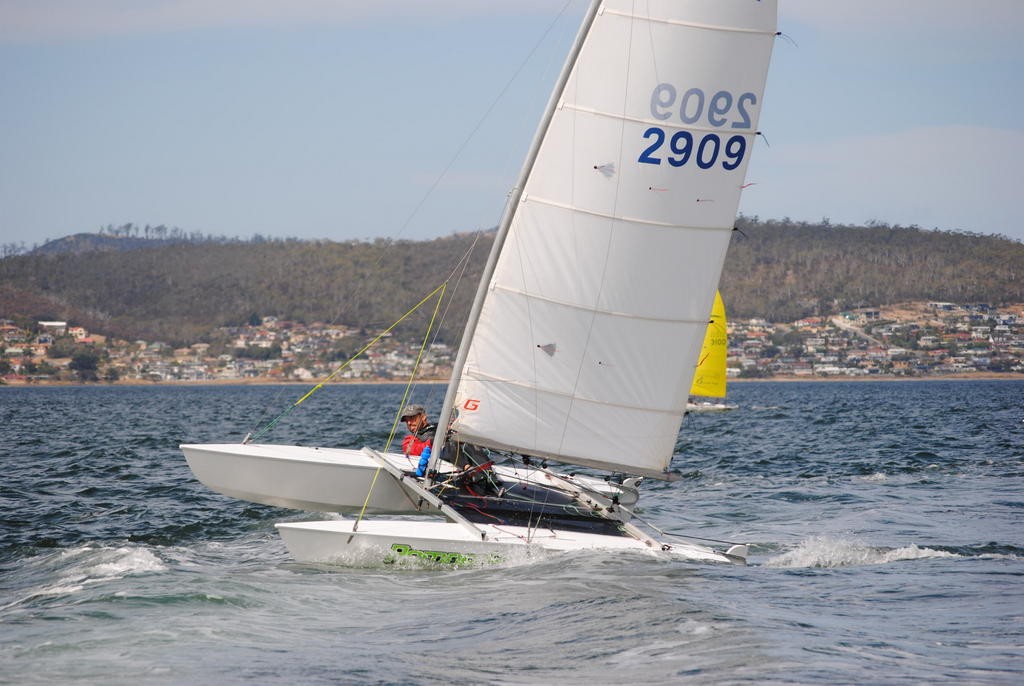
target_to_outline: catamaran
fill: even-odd
[[[376,451],[251,444],[181,446],[192,470],[203,484],[233,497],[302,510],[360,513],[358,517],[280,523],[276,526],[291,554],[298,561],[358,565],[414,559],[454,565],[492,561],[525,552],[585,550],[634,551],[693,560],[744,564],[748,548],[741,543],[717,547],[639,528],[635,507],[641,479],[677,480],[671,463],[756,137],[768,67],[776,31],[777,0],[594,0],[587,12],[509,198],[469,316],[440,413],[429,470],[419,478],[407,456]],[[558,473],[547,467],[550,461],[619,475],[613,479]],[[491,457],[465,469],[453,464],[464,445]],[[495,456],[512,457],[516,467],[491,463]]]

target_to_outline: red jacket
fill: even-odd
[[[426,440],[422,440],[415,436],[410,434],[405,437],[402,443],[403,454],[413,456],[419,456],[427,446],[432,446],[432,438],[427,438]]]

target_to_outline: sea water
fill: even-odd
[[[748,567],[593,553],[558,555],[478,569],[345,569],[294,563],[274,530],[273,523],[317,516],[238,501],[211,492],[193,478],[177,446],[183,442],[234,442],[273,419],[305,392],[295,386],[0,388],[0,683],[169,684],[552,684],[916,683],[1024,684],[1024,381],[897,382],[733,384],[731,412],[688,415],[673,464],[684,476],[678,483],[644,482],[639,516],[667,532],[752,544]],[[384,447],[404,390],[393,386],[329,386],[277,423],[265,442]],[[413,397],[436,411],[443,388],[424,386]]]

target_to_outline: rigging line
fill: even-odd
[[[657,50],[654,49],[656,42],[654,38],[654,22],[649,21],[647,24],[647,33],[648,45],[651,49],[651,57],[653,69],[657,83],[662,83],[657,62]],[[647,14],[649,17],[651,13],[649,3],[646,3],[646,10]],[[634,9],[632,13],[635,15],[636,13],[635,9],[636,5],[634,3]]]
[[[631,515],[632,518],[642,523],[655,531],[661,535],[684,539],[704,541],[732,545],[742,545],[737,542],[711,538],[707,538],[680,533],[666,531],[641,517],[629,508],[620,505],[619,509],[624,511]]]
[[[401,414],[409,397],[411,388],[414,382],[426,349],[429,343],[431,334],[446,291],[447,281],[441,284],[440,289],[435,291],[438,295],[434,310],[408,381],[405,387],[403,395],[396,414],[384,450],[385,454],[389,449],[401,420]]]
[[[247,443],[252,437],[254,432],[258,432],[259,428],[265,419],[270,413],[272,407],[280,407],[283,396],[286,391],[286,387],[282,384],[277,390],[272,399],[263,404],[263,408],[259,416],[254,423],[252,430],[248,432],[242,443]]]
[[[449,273],[445,283],[454,281],[451,294],[446,303],[433,337],[431,344],[437,343],[448,316],[458,290],[469,267],[471,257],[483,233],[482,231],[477,231],[471,244]],[[426,397],[433,399],[434,395],[432,390]]]
[[[737,542],[711,538],[700,537],[688,534],[664,531],[658,531],[663,535],[688,540],[694,540],[718,543],[732,546],[733,545],[749,545],[747,544]]]
[[[446,305],[436,332],[434,343],[439,334],[444,322],[446,321],[448,312],[450,309],[456,293],[469,267],[470,262],[470,258],[483,234],[481,231],[477,231],[474,240],[447,277],[446,282],[454,281],[453,292]]]
[[[528,472],[525,477],[518,477],[522,480],[541,488],[545,491],[545,503],[550,492],[555,492],[570,496],[577,496],[576,491],[540,479],[535,477]],[[513,493],[512,496],[523,501],[528,501],[527,497]],[[533,472],[545,473],[545,470],[534,469]],[[532,502],[541,503],[541,501],[534,499],[530,499]]]
[[[466,503],[466,507],[467,507],[475,511],[483,517],[487,517],[496,521],[501,524],[505,524],[505,522],[498,517],[494,515],[484,511],[478,506],[472,503]]]
[[[534,476],[537,472],[542,474],[549,473],[545,469],[522,463],[513,456],[509,455],[508,459],[511,463],[514,474],[517,479],[533,484],[542,488],[546,491],[553,491],[562,493],[566,495],[575,495],[574,491],[568,489],[561,486],[551,484],[550,481],[544,481]],[[540,503],[540,500],[530,499],[510,491],[509,496],[516,498],[525,502],[533,502]],[[523,464],[523,471],[527,472],[524,476],[520,476],[520,470],[517,464]]]
[[[529,544],[530,539],[512,530],[503,528],[499,525],[492,524],[491,527],[495,530],[499,532],[519,539]]]
[[[396,432],[398,424],[401,419],[402,408],[404,408],[409,392],[422,359],[432,328],[445,293],[447,282],[442,282],[441,286],[433,292],[439,295],[421,347],[408,382],[405,389],[402,401],[397,412],[383,453],[387,453]],[[378,466],[370,485],[362,508],[357,519],[353,525],[353,531],[356,530],[364,515],[374,488],[382,468]]]
[[[543,520],[543,508],[542,511],[538,513],[536,525],[531,529],[528,526],[528,541],[533,539]],[[542,508],[546,507],[549,501],[550,495],[549,491],[545,490],[545,496],[543,502],[536,501]],[[532,516],[535,510],[534,505],[531,505],[530,514],[528,521],[532,520]]]
[[[419,302],[352,356],[294,403],[279,414],[265,426],[254,434],[248,434],[242,443],[248,443],[266,433],[280,421],[342,371],[350,365],[353,361],[387,335],[402,322],[409,317],[434,296],[445,288],[446,283],[442,283]]]
[[[357,531],[359,524],[363,518],[376,482],[382,470],[382,467],[377,466],[372,480],[367,492],[366,498],[357,518],[353,525],[352,530],[353,532]]]
[[[423,197],[401,226],[398,232],[399,237],[403,234],[415,216],[454,163],[458,158],[462,150],[471,139],[471,135],[427,191]],[[369,273],[377,272],[397,241],[395,237],[388,237],[381,242],[381,246],[369,269]],[[354,308],[358,307],[362,300],[363,293],[368,286],[368,281],[364,279],[357,282],[351,298],[355,304]],[[340,310],[334,318],[336,323],[341,317]],[[470,252],[478,239],[474,239],[469,251]],[[451,272],[454,273],[458,268],[458,262]]]
[[[516,478],[523,482],[542,488],[545,493],[545,501],[519,494],[510,489],[504,496],[509,499],[532,504],[546,504],[552,492],[575,497],[581,494],[594,498],[608,499],[604,496],[580,483],[572,482],[573,488],[568,488],[536,478],[534,474],[538,473],[559,476],[549,470],[534,467],[524,468],[526,475],[520,476],[520,469],[516,466],[518,462],[515,458],[510,456],[509,459]]]
[[[511,87],[552,31],[557,23],[566,12],[573,0],[567,0],[555,18],[544,31],[508,80],[477,122],[465,139],[459,146],[453,156],[427,190],[400,228],[398,234],[400,238],[414,218],[442,181],[487,120]]]

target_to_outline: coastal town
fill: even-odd
[[[125,340],[99,335],[69,321],[40,321],[30,325],[0,318],[0,384],[15,385],[63,383],[193,383],[314,382],[320,380],[359,382],[402,381],[414,376],[423,380],[445,380],[450,374],[455,348],[438,342],[423,349],[385,336],[377,344],[361,352],[374,335],[340,325],[306,324],[265,317],[241,327],[220,327],[203,342],[180,348],[159,341]],[[929,302],[860,309],[831,316],[810,317],[787,323],[773,323],[761,319],[731,320],[728,324],[728,375],[732,378],[885,378],[999,374],[1024,376],[1024,305],[998,308],[978,303]]]

